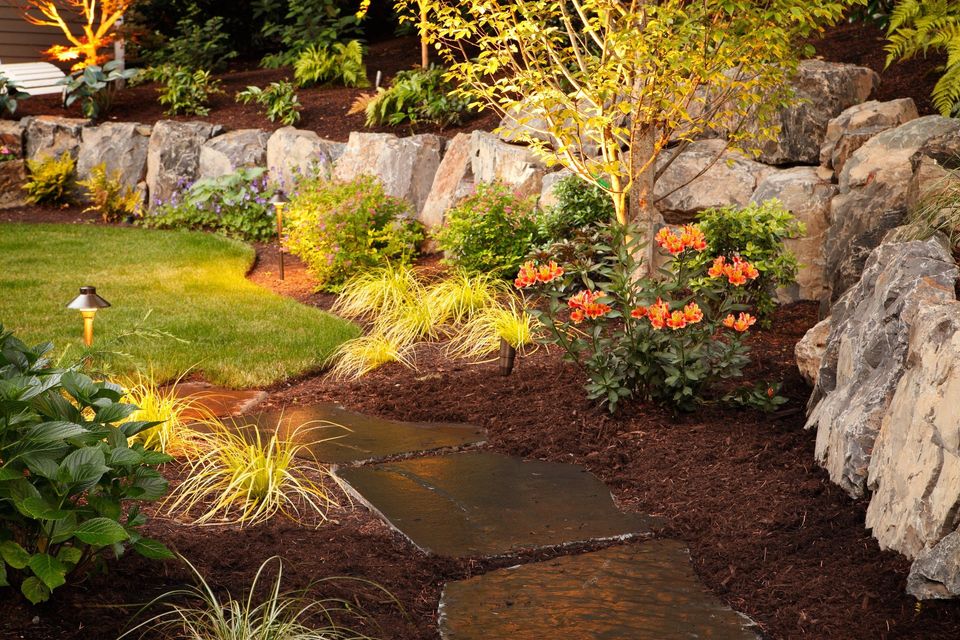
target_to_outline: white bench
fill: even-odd
[[[58,83],[67,76],[58,68],[51,63],[43,62],[28,63],[0,64],[0,74],[13,81],[20,90],[32,96],[52,94],[63,94],[65,87]]]

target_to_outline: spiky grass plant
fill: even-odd
[[[312,455],[310,447],[324,439],[313,437],[317,431],[329,426],[318,423],[305,423],[282,435],[278,435],[280,423],[273,434],[262,434],[256,425],[213,420],[207,423],[209,431],[202,434],[206,452],[190,462],[189,477],[175,489],[166,502],[169,512],[182,514],[196,525],[232,524],[241,526],[259,524],[280,513],[297,522],[306,523],[307,514],[321,522],[328,519],[328,511],[340,506],[327,483],[338,484],[336,477]],[[311,480],[311,475],[318,477],[319,481]]]
[[[455,324],[461,324],[474,314],[497,305],[500,297],[508,293],[509,289],[508,284],[502,279],[486,273],[474,274],[459,270],[429,287],[426,293],[425,303],[434,310],[439,321]]]
[[[421,299],[423,287],[412,268],[401,264],[391,264],[384,267],[365,271],[356,275],[346,282],[332,310],[336,314],[350,318],[374,318],[381,315],[392,315],[413,300]]]
[[[535,350],[536,321],[516,296],[510,296],[503,304],[481,310],[469,319],[451,341],[447,350],[447,356],[472,360],[482,360],[499,350],[501,338],[521,353],[530,353]]]
[[[331,375],[336,378],[352,380],[358,379],[385,364],[392,362],[397,362],[408,368],[416,368],[410,357],[412,345],[398,342],[379,333],[375,333],[351,340],[342,344],[335,353],[336,363],[331,370]]]
[[[907,224],[896,231],[896,238],[902,240],[926,240],[939,231],[947,236],[952,247],[960,247],[960,173],[952,171],[928,187],[915,208],[909,212]]]
[[[180,396],[178,388],[183,376],[178,377],[172,384],[161,386],[157,384],[152,374],[145,374],[138,372],[135,378],[124,387],[126,391],[125,402],[135,405],[140,408],[129,417],[127,421],[157,421],[161,424],[141,432],[130,438],[130,444],[140,442],[146,449],[163,452],[170,455],[192,457],[200,453],[204,443],[203,438],[188,424],[208,421],[213,417],[204,405],[202,395]]]
[[[272,556],[260,566],[245,597],[238,600],[227,594],[226,599],[221,599],[195,566],[185,559],[195,577],[196,585],[168,592],[148,604],[146,609],[166,602],[166,610],[146,620],[123,634],[120,640],[138,632],[140,637],[151,636],[191,640],[362,640],[370,637],[337,624],[334,620],[335,615],[345,615],[359,620],[367,617],[354,603],[337,599],[311,600],[305,596],[281,591],[283,561],[277,556]],[[277,566],[276,576],[259,605],[255,603],[255,595],[269,565],[275,562]],[[310,620],[322,620],[322,626],[309,625]],[[177,604],[172,601],[179,601],[198,604]],[[322,582],[337,580],[329,577]]]

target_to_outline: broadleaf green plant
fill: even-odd
[[[65,105],[69,107],[79,99],[82,113],[85,117],[95,120],[106,114],[111,107],[115,94],[123,81],[129,80],[138,75],[139,71],[135,69],[124,69],[121,62],[112,60],[102,66],[92,65],[86,67],[61,81],[65,86],[66,96]]]
[[[292,126],[300,120],[300,111],[302,107],[292,84],[288,80],[273,82],[264,90],[256,86],[248,86],[246,90],[237,93],[235,98],[238,103],[247,104],[254,102],[264,107],[266,117],[272,122],[280,121],[283,125]]]
[[[128,446],[128,438],[158,423],[126,420],[138,407],[122,403],[123,388],[109,382],[96,382],[77,371],[53,369],[46,355],[52,347],[49,343],[30,348],[0,326],[0,586],[16,587],[33,604],[47,600],[55,589],[83,575],[108,552],[119,555],[129,547],[146,557],[160,559],[172,556],[161,543],[143,537],[138,530],[146,520],[136,503],[160,499],[167,491],[167,482],[155,467],[172,459],[162,453],[145,451],[142,445]]]

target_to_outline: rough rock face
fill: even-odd
[[[539,201],[540,208],[544,210],[558,205],[558,199],[555,193],[555,187],[561,180],[575,175],[570,169],[562,169],[558,171],[550,173],[544,176]]]
[[[258,167],[266,167],[267,145],[270,134],[258,129],[243,129],[229,132],[215,137],[205,142],[200,151],[199,174],[201,178],[213,178],[232,173],[241,168]]]
[[[851,106],[864,102],[879,85],[879,76],[873,71],[865,67],[817,60],[805,60],[800,63],[797,75],[791,82],[796,92],[796,98],[774,118],[773,124],[779,125],[781,130],[778,139],[762,143],[760,161],[769,164],[816,164],[819,160],[821,148],[829,121]]]
[[[444,151],[444,140],[437,135],[418,135],[402,138],[389,134],[352,132],[343,153],[335,163],[333,177],[339,180],[349,181],[363,174],[369,174],[379,179],[388,195],[403,198],[412,204],[418,215],[422,212],[435,178]]]
[[[193,181],[198,177],[200,149],[207,140],[220,132],[221,126],[202,122],[181,122],[168,120],[156,122],[149,141],[147,159],[147,171],[146,180],[149,192],[151,209],[159,202],[168,200],[178,188],[178,183]]]
[[[816,167],[797,167],[772,173],[762,180],[749,200],[756,202],[762,202],[776,198],[807,228],[804,237],[785,241],[785,246],[796,255],[800,263],[796,284],[780,290],[779,295],[781,302],[791,302],[799,300],[819,300],[823,294],[825,258],[823,247],[829,225],[830,202],[837,192],[837,186],[819,177]]]
[[[949,250],[938,236],[929,240],[882,244],[870,254],[860,281],[843,295],[833,308],[830,333],[815,387],[809,403],[807,428],[817,428],[816,457],[834,481],[855,497],[863,495],[873,445],[902,373],[907,350],[908,334],[919,310],[926,306],[954,299],[954,286],[958,271]]]
[[[666,168],[654,186],[654,194],[659,209],[671,222],[688,220],[698,212],[708,208],[747,204],[759,183],[776,169],[754,161],[737,152],[724,151],[727,142],[717,139],[693,142]],[[657,163],[659,171],[673,156],[668,154],[662,154]]]
[[[547,172],[545,164],[528,148],[505,143],[494,135],[483,131],[476,131],[471,134],[471,171],[476,182],[499,182],[508,186],[522,197],[534,195],[541,193],[543,179]]]
[[[474,185],[471,162],[472,138],[471,134],[459,133],[448,143],[446,152],[437,169],[431,188],[419,217],[428,230],[440,227],[444,222],[445,212],[473,191]]]
[[[851,154],[871,137],[887,129],[894,128],[919,117],[915,103],[910,97],[884,102],[870,101],[850,107],[828,123],[823,144],[820,150],[820,164],[831,167],[838,173],[842,170],[844,164]]]
[[[863,264],[872,249],[879,244],[886,232],[902,223],[906,212],[907,202],[906,198],[913,174],[917,155],[929,140],[955,136],[960,129],[960,121],[936,116],[927,116],[910,121],[894,129],[887,130],[872,138],[856,151],[845,164],[839,176],[839,194],[831,202],[831,221],[825,245],[825,272],[827,291],[824,300],[825,305],[834,301],[859,279]]]
[[[812,386],[816,386],[823,357],[830,333],[830,318],[826,318],[807,331],[804,337],[795,345],[795,357],[797,365],[802,377]]]
[[[83,130],[77,163],[77,173],[82,180],[89,177],[93,168],[100,163],[105,163],[108,173],[120,172],[123,184],[132,188],[145,178],[149,141],[152,130],[150,126],[134,123],[108,122],[95,127],[88,127]]]
[[[322,139],[313,131],[300,130],[290,126],[277,129],[269,138],[267,143],[266,160],[271,180],[282,189],[291,190],[298,175],[307,174],[317,171],[332,173],[334,161],[344,152],[345,144]]]
[[[0,162],[0,209],[22,206],[26,204],[25,193],[21,188],[27,179],[25,161],[21,159]]]
[[[81,141],[81,131],[90,122],[83,119],[64,118],[52,116],[38,116],[25,118],[26,158],[33,159],[45,156],[50,157],[57,157],[66,152],[76,159]]]
[[[955,531],[943,537],[935,546],[921,552],[912,565],[907,580],[907,593],[919,599],[933,599],[952,598],[960,595],[960,531]]]
[[[960,358],[960,302],[952,301],[926,306],[918,311],[909,335],[909,345],[903,372],[881,424],[870,461],[868,483],[873,493],[865,521],[883,548],[892,548],[913,559],[957,528],[960,521]],[[955,579],[960,587],[960,574]]]
[[[0,119],[0,147],[7,147],[11,152],[19,157],[23,155],[24,132],[26,127],[23,121],[13,121]]]

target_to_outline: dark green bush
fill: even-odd
[[[265,90],[255,86],[248,86],[246,90],[237,93],[235,98],[237,102],[245,104],[255,102],[265,108],[264,115],[272,122],[280,121],[284,125],[291,126],[297,123],[300,119],[301,104],[292,84],[288,80],[277,82],[272,82]]]
[[[541,234],[549,241],[559,241],[570,238],[576,231],[586,231],[591,227],[610,224],[614,217],[614,208],[611,196],[599,186],[589,183],[574,174],[558,181],[554,188],[558,204],[544,211],[541,220]]]
[[[148,62],[154,66],[170,65],[195,70],[199,69],[220,70],[224,68],[229,60],[236,58],[238,53],[232,49],[229,36],[224,30],[224,18],[219,16],[211,17],[202,22],[199,12],[183,17],[178,21],[175,35],[167,39],[163,46],[144,55]]]
[[[415,253],[423,237],[421,225],[411,218],[410,206],[403,200],[386,195],[380,182],[370,176],[361,176],[350,182],[338,182],[319,177],[301,179],[292,198],[285,209],[288,231],[285,246],[304,261],[324,290],[336,290],[353,274],[368,268],[380,267],[390,263],[408,263]]]
[[[53,590],[83,575],[108,553],[118,556],[129,546],[145,557],[158,559],[172,557],[161,543],[142,537],[138,530],[145,521],[137,502],[161,499],[167,489],[167,482],[155,467],[172,459],[164,454],[145,451],[141,445],[128,446],[128,438],[158,423],[126,420],[138,407],[121,403],[123,388],[108,382],[95,382],[79,372],[53,369],[45,355],[52,345],[28,347],[0,326],[0,586],[14,586],[33,604],[48,600]]]
[[[162,85],[158,88],[160,104],[167,107],[165,113],[169,115],[195,115],[204,116],[209,114],[208,102],[213,94],[222,93],[219,80],[214,79],[208,70],[194,70],[188,67],[169,65],[164,65],[147,70],[146,75]]]
[[[262,66],[272,68],[293,65],[302,51],[310,46],[329,47],[334,43],[359,34],[357,27],[359,21],[355,14],[348,10],[344,15],[341,11],[341,4],[333,0],[256,0],[254,4],[255,22],[262,25],[260,35],[266,46],[278,48],[278,52],[267,55],[261,61]]]

